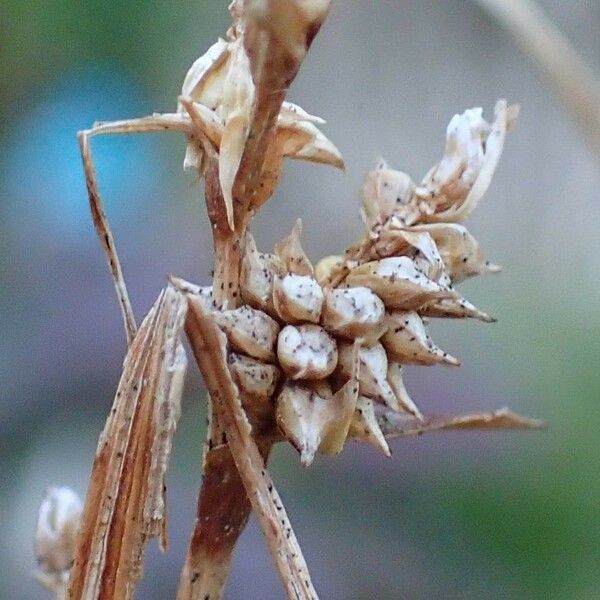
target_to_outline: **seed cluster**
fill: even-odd
[[[496,105],[496,121],[488,126],[477,108],[455,116],[448,127],[446,153],[418,186],[407,174],[392,169],[382,161],[366,176],[362,191],[362,216],[365,226],[365,238],[340,256],[325,258],[314,267],[301,246],[301,221],[297,221],[289,235],[277,243],[273,253],[260,253],[250,232],[246,235],[240,273],[240,292],[243,305],[236,309],[218,308],[211,300],[211,288],[198,289],[205,304],[213,307],[215,319],[226,335],[230,346],[229,364],[248,411],[269,420],[300,451],[303,464],[310,465],[317,451],[328,454],[341,452],[347,437],[363,438],[389,455],[388,445],[377,421],[377,404],[421,418],[421,413],[404,387],[402,365],[459,365],[459,361],[433,343],[428,331],[429,317],[493,319],[463,298],[453,285],[469,277],[500,270],[485,259],[476,240],[459,221],[467,217],[485,192],[498,158],[506,130],[516,116],[516,109],[501,101]]]

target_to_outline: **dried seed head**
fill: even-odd
[[[289,274],[282,277],[276,277],[273,286],[273,301],[276,312],[283,321],[291,323],[296,323],[305,321],[319,323],[324,297],[321,287],[313,277],[293,274]]]
[[[325,382],[321,381],[313,385],[289,383],[285,383],[277,399],[276,414],[276,421],[283,434],[301,454],[301,461],[304,466],[308,466],[312,463],[315,454],[332,422],[338,419],[336,407],[332,400],[331,390]]]
[[[383,325],[385,313],[385,307],[380,298],[367,287],[351,287],[345,288],[327,289],[325,293],[325,301],[322,314],[322,323],[327,330],[335,334],[351,339],[364,338],[367,344],[374,342],[384,332]]]
[[[373,170],[369,172],[365,178],[362,189],[362,203],[361,216],[368,232],[375,226],[383,223],[394,214],[398,215],[403,224],[412,224],[418,217],[418,206],[414,195],[415,185],[409,175],[400,171],[390,169],[385,161],[381,160]]]
[[[301,325],[297,326],[289,325],[282,329],[279,335],[277,346],[277,354],[281,367],[291,379],[322,379],[328,376],[334,371],[337,364],[338,354],[335,340],[329,336],[323,328],[317,325]]]
[[[414,311],[394,311],[387,314],[387,322],[388,328],[381,341],[389,356],[400,363],[425,365],[442,364],[457,366],[460,364],[458,360],[443,351],[433,343],[420,316]]]
[[[398,412],[407,412],[422,420],[422,414],[408,393],[405,386],[403,378],[403,372],[401,364],[394,361],[390,361],[388,366],[387,379],[389,384],[392,389],[397,400],[397,406],[391,406],[389,407]]]
[[[499,272],[501,268],[486,261],[477,241],[463,225],[452,223],[435,223],[415,226],[411,229],[416,231],[427,232],[435,242],[448,274],[453,283],[458,283],[467,278],[486,272]]]
[[[355,438],[363,440],[371,444],[389,457],[392,455],[384,435],[382,432],[377,420],[372,400],[363,396],[359,396],[356,403],[356,408],[353,415],[349,429],[349,436]]]
[[[275,313],[273,302],[273,280],[279,269],[279,259],[274,255],[259,253],[253,236],[248,232],[246,235],[244,255],[242,261],[240,273],[240,288],[243,300],[251,306],[265,311],[271,314]]]
[[[39,567],[45,573],[56,573],[69,569],[74,559],[76,547],[76,540],[79,528],[82,511],[82,504],[77,494],[67,487],[53,487],[48,489],[40,507],[35,537],[35,551]]]
[[[280,327],[276,321],[264,312],[254,309],[249,306],[245,305],[236,309],[223,311],[214,313],[216,321],[226,335],[229,342],[233,348],[254,358],[271,362],[275,361],[275,346]]]
[[[366,263],[351,270],[346,280],[349,285],[369,287],[382,299],[386,306],[408,309],[416,309],[425,304],[439,299],[457,297],[456,293],[446,289],[436,282],[428,278],[421,270],[417,269],[413,261],[409,257],[402,256],[398,257],[392,257]]]
[[[387,380],[388,361],[385,350],[379,342],[370,347],[362,347],[358,350],[360,394],[384,403],[391,407],[397,405],[397,400]],[[341,341],[338,345],[338,374],[344,379],[352,378],[353,360],[353,344]]]
[[[281,372],[277,366],[264,363],[256,359],[243,355],[235,353],[230,353],[228,357],[228,362],[230,370],[235,381],[238,385],[243,395],[248,395],[263,400],[267,400],[273,396],[277,384],[281,376]]]

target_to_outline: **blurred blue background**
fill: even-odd
[[[274,451],[272,468],[323,599],[459,598],[600,598],[600,409],[600,350],[599,163],[579,130],[530,61],[476,4],[468,1],[388,0],[375,3],[337,0],[294,85],[289,98],[329,121],[324,130],[346,156],[347,172],[288,162],[280,189],[254,225],[258,244],[266,250],[288,231],[296,215],[305,220],[305,246],[313,258],[340,251],[359,237],[358,192],[363,175],[380,155],[418,179],[441,157],[448,118],[470,106],[484,106],[488,118],[498,97],[522,103],[522,113],[486,198],[467,224],[491,259],[505,266],[503,274],[466,283],[461,289],[479,306],[500,319],[495,326],[469,322],[433,323],[433,335],[441,346],[464,361],[461,370],[409,368],[406,384],[424,411],[457,411],[504,406],[547,419],[551,427],[544,433],[442,434],[394,442],[391,461],[365,446],[350,445],[339,459],[319,458],[311,470],[302,470],[295,452],[283,446]],[[30,577],[34,564],[32,537],[41,495],[50,484],[71,485],[83,496],[96,443],[118,380],[124,349],[121,321],[106,265],[91,224],[75,133],[93,122],[173,110],[187,68],[229,25],[225,2],[6,2],[0,8],[0,431],[2,450],[0,456],[0,598],[48,598]],[[185,141],[176,135],[99,138],[93,141],[100,183],[138,318],[145,314],[170,272],[204,284],[209,280],[212,248],[199,185],[181,171]],[[150,544],[139,599],[173,598],[195,510],[205,409],[200,379],[191,367],[170,473],[170,551],[163,556]],[[282,591],[255,522],[251,522],[237,550],[225,598],[282,598]],[[600,77],[600,6],[596,0],[543,0],[542,4]]]

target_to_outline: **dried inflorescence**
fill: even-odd
[[[390,456],[389,438],[448,428],[534,427],[540,424],[506,411],[453,417],[424,416],[408,393],[403,380],[403,365],[459,365],[458,360],[434,344],[428,330],[433,317],[493,319],[462,297],[454,285],[468,277],[500,269],[486,261],[475,239],[462,224],[486,191],[518,109],[499,100],[493,123],[487,124],[480,109],[469,109],[449,122],[445,154],[419,184],[382,161],[364,178],[362,212],[365,237],[338,256],[326,257],[313,266],[302,246],[300,220],[269,254],[260,252],[249,228],[253,216],[275,190],[285,157],[343,167],[342,155],[317,127],[325,122],[284,99],[285,95],[328,11],[329,0],[234,0],[230,7],[233,23],[225,39],[220,39],[189,69],[175,113],[99,125],[79,135],[94,223],[108,257],[125,324],[129,347],[116,397],[99,442],[83,512],[76,550],[61,558],[59,582],[64,590],[69,561],[74,559],[68,590],[70,599],[131,598],[141,573],[143,547],[150,536],[159,536],[166,547],[165,475],[178,416],[186,359],[181,339],[185,332],[209,393],[209,427],[203,462],[204,475],[195,522],[177,596],[181,600],[221,598],[234,546],[252,508],[255,512],[290,599],[317,599],[302,553],[266,465],[271,445],[286,440],[299,451],[302,464],[309,466],[318,452],[332,456],[342,451],[347,439],[363,440]],[[183,166],[194,169],[205,181],[205,197],[215,243],[215,272],[212,285],[201,287],[173,277],[137,331],[115,245],[101,203],[90,152],[89,137],[100,134],[166,130],[182,131],[188,143]]]
[[[301,246],[301,222],[295,224],[290,234],[275,246],[273,253],[260,253],[251,234],[246,233],[240,280],[240,295],[247,304],[234,310],[213,309],[214,318],[226,334],[231,349],[276,370],[282,381],[278,387],[269,386],[279,431],[301,454],[303,464],[309,465],[317,452],[341,452],[346,437],[363,438],[390,454],[375,417],[377,405],[421,418],[421,412],[406,391],[402,376],[402,364],[459,366],[459,361],[436,345],[429,336],[429,317],[475,317],[492,320],[459,295],[453,285],[471,276],[499,270],[485,259],[476,240],[459,221],[473,210],[486,189],[503,145],[505,133],[516,116],[516,109],[499,100],[493,125],[483,120],[481,109],[472,109],[453,117],[448,127],[446,151],[442,159],[417,186],[409,176],[380,162],[364,179],[362,213],[366,231],[364,240],[333,261],[329,257],[315,269]],[[358,383],[358,394],[338,394],[353,377]],[[332,435],[339,441],[335,444],[328,443]]]

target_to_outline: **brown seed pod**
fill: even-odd
[[[337,365],[338,353],[335,340],[320,326],[307,324],[298,326],[288,325],[282,329],[279,335],[277,345],[277,357],[283,370],[291,379],[323,379],[331,374]]]
[[[327,289],[325,293],[325,300],[322,313],[321,322],[327,330],[337,335],[351,339],[364,338],[367,344],[374,342],[382,335],[384,328],[385,306],[379,297],[368,288],[362,286],[358,287]]]
[[[415,364],[426,365],[443,364],[456,366],[460,364],[458,360],[442,350],[433,343],[420,316],[415,311],[394,311],[387,314],[387,330],[381,341],[388,354],[389,358],[404,364]]]
[[[231,346],[241,352],[257,359],[272,362],[276,361],[275,346],[280,328],[276,321],[263,312],[246,305],[236,309],[223,311],[214,313],[215,320],[224,332]]]

